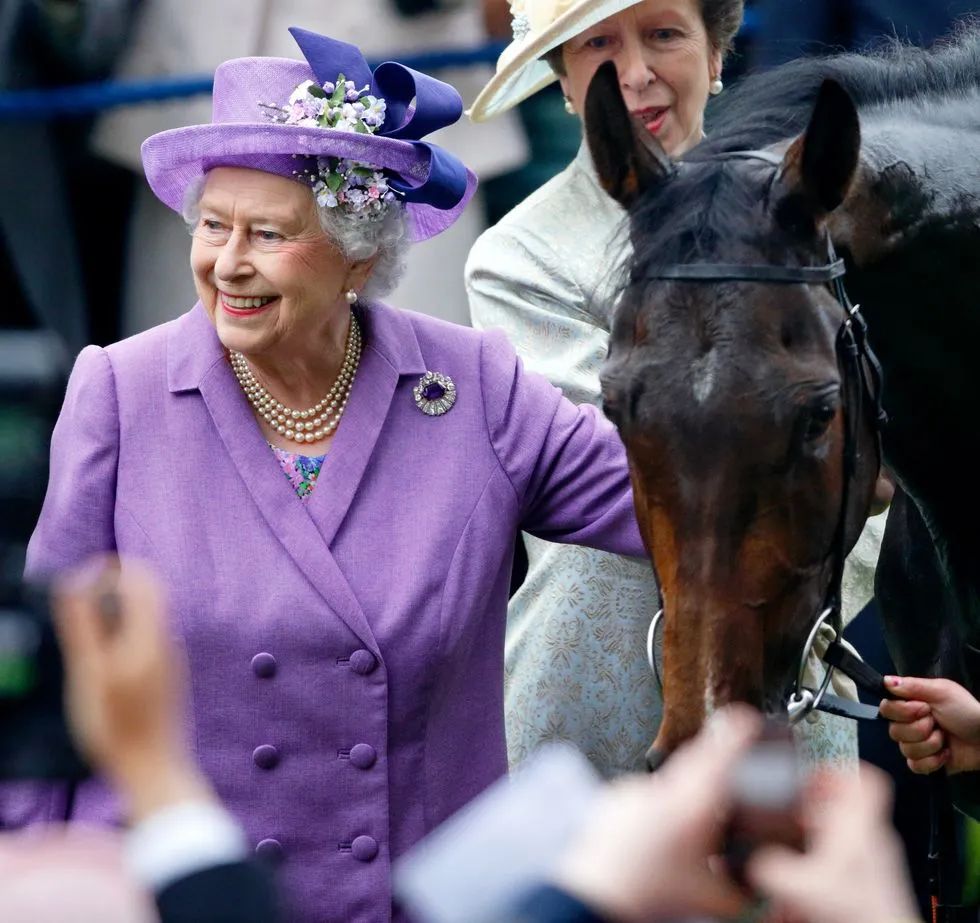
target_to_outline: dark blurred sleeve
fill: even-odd
[[[161,923],[273,923],[280,919],[274,886],[270,874],[263,868],[252,862],[238,862],[208,868],[176,880],[163,889],[156,897]]]
[[[604,919],[597,915],[586,905],[560,889],[550,885],[542,885],[531,892],[519,906],[511,923],[605,923]]]

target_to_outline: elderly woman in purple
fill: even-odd
[[[29,572],[46,575],[102,551],[151,561],[168,585],[175,633],[188,653],[191,687],[186,732],[223,800],[241,820],[257,853],[278,865],[292,920],[376,923],[393,918],[388,874],[393,859],[506,770],[501,694],[504,624],[514,535],[519,531],[641,556],[623,450],[613,429],[591,406],[575,407],[544,379],[525,372],[505,338],[398,311],[372,300],[395,279],[401,239],[424,240],[449,226],[465,206],[476,180],[455,158],[421,138],[460,116],[460,97],[446,85],[391,62],[371,72],[356,47],[293,29],[307,62],[267,58],[229,60],[215,74],[213,123],[153,135],[142,147],[147,178],[158,198],[183,214],[192,230],[191,263],[200,301],[181,318],[104,349],[89,346],[78,357],[52,442],[51,484],[29,552]],[[0,796],[0,824],[15,825],[58,816],[111,821],[116,810],[104,786],[90,781],[73,792],[25,790]]]

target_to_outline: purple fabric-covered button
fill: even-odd
[[[429,382],[422,391],[422,396],[428,400],[437,400],[445,395],[446,392],[444,387],[439,382]]]
[[[357,673],[361,675],[369,675],[377,666],[377,659],[369,650],[360,649],[355,651],[351,654],[349,659],[350,667]]]
[[[275,675],[277,668],[277,662],[274,656],[266,652],[261,652],[252,657],[251,664],[254,673],[257,677],[264,678],[270,678]]]
[[[284,853],[283,848],[280,842],[273,838],[266,838],[258,842],[255,848],[255,854],[263,861],[273,864],[277,864],[282,860]]]
[[[280,760],[280,754],[277,748],[273,745],[265,744],[257,747],[253,752],[253,760],[257,766],[265,770],[270,770],[277,766]]]
[[[375,750],[370,744],[360,743],[353,746],[350,751],[349,758],[351,763],[357,768],[362,770],[366,770],[372,767],[375,763],[377,758],[377,754]]]
[[[355,859],[362,862],[370,862],[377,856],[379,849],[377,841],[372,836],[362,835],[355,838],[351,845],[351,850]]]

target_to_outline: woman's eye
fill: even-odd
[[[596,50],[601,50],[607,47],[611,41],[608,36],[595,36],[587,40],[586,47]]]
[[[201,221],[202,228],[209,231],[221,231],[221,224],[218,220],[204,218]]]
[[[256,232],[258,239],[264,242],[275,242],[282,239],[282,235],[277,232],[266,230],[260,230]]]
[[[653,31],[652,35],[655,40],[664,42],[673,40],[679,37],[681,34],[679,30],[672,28],[662,28]]]

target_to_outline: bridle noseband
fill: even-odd
[[[827,692],[836,666],[830,663],[818,690],[806,689],[803,684],[803,667],[822,627],[829,624],[835,636],[832,644],[845,651],[838,643],[842,637],[841,586],[846,555],[846,525],[851,485],[856,469],[858,436],[863,402],[867,402],[875,414],[876,444],[879,465],[881,461],[881,427],[887,420],[882,404],[880,364],[867,341],[867,327],[858,306],[851,303],[843,284],[846,269],[844,260],[837,256],[828,230],[826,237],[828,259],[825,265],[796,267],[785,265],[704,263],[676,264],[658,267],[645,275],[645,279],[685,282],[753,282],[757,283],[827,285],[844,311],[844,318],[836,336],[835,347],[842,383],[842,410],[844,419],[843,478],[841,508],[830,553],[833,557],[833,573],[821,611],[813,626],[801,659],[801,667],[786,706],[790,721],[795,724],[816,707],[851,717],[870,717],[865,706],[858,707]],[[759,150],[734,152],[713,156],[712,160],[744,159],[762,161],[775,167],[771,183],[780,176],[783,160],[773,153]],[[647,656],[658,682],[662,684],[654,651],[656,631],[663,612],[663,598],[651,624],[647,639]],[[833,658],[839,667],[843,659],[838,651]],[[848,402],[849,390],[854,403],[853,409]]]

